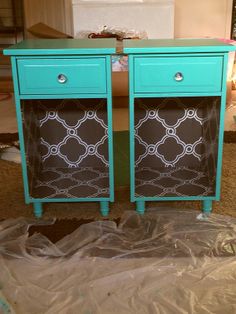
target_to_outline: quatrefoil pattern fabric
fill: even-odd
[[[135,163],[136,197],[177,196],[205,196],[214,195],[218,145],[220,97],[183,97],[181,98],[137,99],[135,103]]]
[[[106,101],[97,99],[86,99],[82,100],[72,99],[66,99],[64,100],[46,100],[24,101],[23,109],[25,141],[27,154],[28,174],[30,181],[30,188],[32,197],[47,198],[90,198],[109,197],[109,172],[108,149],[108,133]]]

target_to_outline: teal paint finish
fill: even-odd
[[[106,93],[106,73],[105,58],[79,58],[77,59],[24,59],[18,60],[18,66],[19,84],[20,94],[28,94],[28,95],[40,93],[45,95],[49,94],[53,94],[94,93],[92,94]]]
[[[203,212],[206,213],[210,213],[212,210],[212,201],[210,200],[204,200],[203,203]]]
[[[108,215],[109,211],[109,203],[105,201],[101,201],[100,204],[100,209],[102,216],[106,217]]]
[[[135,153],[134,134],[134,103],[133,86],[133,82],[134,78],[132,68],[133,70],[133,55],[129,56],[129,122],[130,142],[130,198],[131,202],[135,202],[135,170],[134,168],[135,160],[134,151]]]
[[[223,77],[222,84],[222,91],[221,104],[220,117],[219,134],[218,155],[217,165],[216,184],[216,200],[220,200],[220,193],[221,183],[222,169],[223,149],[224,129],[225,118],[226,100],[227,85],[226,84],[227,73],[228,61],[228,54],[225,54],[224,57]]]
[[[41,202],[35,202],[34,205],[34,213],[35,217],[40,218],[42,217],[43,211],[43,206]]]
[[[21,107],[19,93],[17,75],[17,70],[16,59],[15,57],[11,57],[12,72],[13,78],[14,90],[15,100],[16,110],[16,114],[18,129],[18,133],[20,145],[21,160],[22,168],[22,173],[24,189],[25,202],[29,205],[29,198],[30,200],[29,193],[28,179],[27,172],[27,166],[25,152],[25,147],[23,131],[23,127],[21,111]]]
[[[203,211],[209,213],[212,209],[212,201],[220,199],[220,186],[222,167],[223,137],[224,129],[224,119],[226,95],[226,86],[227,56],[228,52],[236,50],[235,47],[216,40],[203,39],[191,40],[190,39],[182,40],[131,40],[124,41],[124,52],[129,55],[129,111],[130,133],[130,193],[131,201],[136,203],[136,211],[142,214],[145,210],[145,201],[152,201],[201,200],[203,205]],[[217,162],[215,192],[212,196],[194,195],[158,197],[145,196],[145,192],[142,197],[135,197],[135,131],[134,127],[135,121],[135,113],[134,106],[136,98],[183,97],[199,97],[201,96],[220,96],[221,100]],[[183,77],[179,80],[174,79],[177,72],[181,73]]]
[[[170,93],[164,92],[166,93],[159,93],[155,92],[151,93],[134,93],[134,97],[137,98],[150,98],[150,97],[154,98],[165,97],[190,97],[209,96],[221,96],[222,94],[222,92],[201,92],[184,92],[180,91],[178,92],[174,92]]]
[[[113,39],[103,40],[30,40],[24,41],[5,50],[3,54],[11,55],[12,63],[14,87],[17,117],[22,161],[22,170],[24,186],[25,200],[27,204],[33,203],[34,209],[35,217],[41,217],[43,213],[43,204],[57,202],[99,202],[101,207],[102,214],[107,215],[109,211],[109,202],[114,200],[114,177],[113,154],[112,121],[111,71],[110,55],[115,52],[116,41]],[[108,140],[109,174],[109,197],[103,197],[60,198],[31,198],[29,191],[29,186],[27,170],[27,164],[24,139],[23,121],[21,110],[21,100],[26,99],[64,99],[73,98],[104,98],[107,102]],[[59,76],[61,73],[64,77]]]
[[[4,50],[4,55],[27,56],[58,56],[90,55],[101,55],[114,54],[116,51],[116,40],[114,39],[76,39],[29,39],[23,41]]]
[[[211,53],[224,52],[235,51],[235,46],[225,43],[217,39],[150,39],[146,40],[124,40],[123,43],[124,48],[123,52],[127,54],[147,54],[161,53],[167,54],[172,53],[170,54],[177,53]]]
[[[90,99],[95,98],[101,99],[102,98],[107,98],[107,93],[99,94],[93,94],[85,93],[77,94],[79,93],[73,94],[69,94],[65,93],[63,94],[49,94],[43,95],[39,94],[25,95],[19,95],[20,99],[56,99],[69,98],[74,99],[79,98],[81,99],[92,98]]]
[[[157,91],[160,93],[175,93],[179,91],[183,93],[196,92],[221,92],[221,84],[223,60],[223,57],[186,57],[182,56],[178,57],[169,57],[135,57],[134,62],[134,89],[135,93],[152,93]]]
[[[111,80],[112,82],[111,71],[112,71],[111,66],[111,56],[107,56],[106,61],[107,77],[106,81],[108,94],[107,95],[107,105],[108,125],[108,145],[109,165],[109,176],[110,196],[110,201],[114,203],[114,161],[113,154],[114,156],[113,147],[113,130],[112,123],[113,125],[112,110],[112,87]]]
[[[136,210],[139,214],[143,215],[141,214],[144,214],[145,210],[145,201],[141,200],[143,201],[136,201]]]

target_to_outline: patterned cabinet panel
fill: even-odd
[[[105,99],[84,99],[80,100],[76,99],[57,99],[55,100],[23,100],[22,104],[24,119],[23,121],[28,178],[30,190],[30,196],[34,198],[78,198],[109,197],[109,167],[108,144],[108,129],[107,108]]]
[[[135,100],[135,197],[142,197],[146,196],[153,197],[157,197],[176,196],[180,197],[193,196],[214,196],[216,192],[215,189],[215,182],[217,163],[218,139],[220,108],[220,97],[179,97],[177,98],[144,98]]]

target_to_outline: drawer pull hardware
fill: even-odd
[[[58,82],[62,84],[66,83],[67,79],[67,77],[63,74],[59,74],[57,78],[58,78]]]
[[[184,78],[182,73],[181,72],[177,72],[174,77],[175,80],[178,81],[178,82],[183,80],[183,78]]]

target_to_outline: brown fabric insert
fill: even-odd
[[[109,172],[108,149],[108,134],[106,101],[103,99],[59,99],[53,100],[26,100],[22,101],[22,109],[25,145],[29,183],[31,196],[37,198],[80,198],[109,197]]]
[[[220,97],[183,97],[179,98],[147,98],[137,99],[135,103],[135,161],[136,197],[155,196],[212,196],[215,192],[215,182],[218,147],[218,142],[220,107]],[[190,177],[185,177],[187,172]]]

